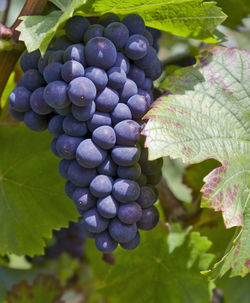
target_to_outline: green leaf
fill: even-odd
[[[45,243],[44,238],[52,237],[52,230],[68,226],[68,221],[76,221],[78,217],[77,212],[72,201],[67,198],[64,192],[64,182],[58,173],[57,166],[57,161],[49,149],[51,139],[48,133],[33,133],[22,126],[14,128],[0,127],[0,140],[1,144],[0,155],[0,220],[1,224],[0,235],[0,254],[13,253],[18,255],[27,254],[31,256],[35,254],[42,254]]]
[[[97,283],[97,287],[100,292],[108,297],[111,302],[122,303],[132,302],[137,303],[153,302],[162,303],[166,303],[166,297],[168,303],[191,303],[209,302],[209,283],[199,272],[198,261],[203,259],[207,246],[204,246],[203,239],[199,237],[196,240],[199,245],[203,246],[202,253],[194,255],[193,251],[198,251],[193,245],[191,237],[187,236],[182,246],[175,249],[173,253],[169,254],[167,247],[167,231],[166,227],[159,226],[152,231],[148,232],[142,232],[142,237],[140,246],[133,251],[126,251],[120,248],[114,253],[115,265],[109,265],[101,261],[103,255],[95,250],[91,250],[87,248],[87,256],[98,279]],[[191,258],[196,261],[189,264]]]
[[[236,29],[238,25],[240,25],[243,18],[247,17],[250,12],[250,4],[249,0],[217,0],[215,1],[219,4],[217,5],[222,8],[224,12],[228,15],[228,18],[225,20],[224,25],[234,29]]]
[[[184,37],[193,38],[213,43],[216,42],[213,32],[218,25],[225,20],[226,16],[214,2],[205,2],[201,0],[164,0],[160,2],[156,0],[151,0],[150,2],[143,0],[128,1],[110,0],[97,0],[93,1],[88,1],[85,5],[81,7],[78,13],[81,13],[85,16],[97,16],[109,12],[115,13],[124,16],[130,13],[138,13],[145,21],[146,25]]]
[[[250,207],[249,203],[250,189],[250,137],[249,133],[250,121],[250,68],[249,64],[250,52],[239,49],[226,49],[219,46],[204,52],[195,66],[175,71],[162,85],[167,92],[154,105],[146,117],[149,121],[145,130],[147,137],[146,143],[149,148],[149,154],[151,159],[169,155],[174,158],[179,158],[188,163],[196,163],[212,157],[221,162],[222,166],[215,169],[204,179],[206,183],[202,189],[202,206],[213,208],[217,211],[221,211],[227,228],[234,226],[244,226],[238,237],[238,242],[233,243],[232,250],[224,261],[225,266],[221,272],[222,274],[232,267],[232,275],[246,275],[250,269],[249,263],[250,239]]]
[[[190,225],[187,229],[182,229],[181,225],[178,223],[174,223],[169,225],[169,230],[170,230],[167,243],[168,243],[169,252],[170,254],[178,247],[182,246],[187,236],[192,228]]]
[[[30,284],[24,280],[17,284],[13,286],[11,290],[8,292],[7,299],[7,303],[44,303],[42,302],[51,303],[60,303],[64,302],[59,299],[62,295],[63,291],[59,282],[55,277],[56,276],[51,275],[39,274],[35,279],[32,284]]]
[[[20,18],[22,21],[16,29],[21,32],[19,40],[24,41],[26,47],[29,52],[39,49],[43,55],[54,36],[56,32],[64,22],[68,19],[73,16],[74,11],[86,1],[84,0],[71,0],[73,1],[67,1],[67,7],[64,7],[66,3],[64,0],[61,5],[65,8],[63,11],[54,11],[49,14],[45,16],[25,16]],[[57,2],[61,3],[59,0]]]
[[[16,85],[15,78],[15,72],[12,72],[5,87],[1,96],[0,97],[0,121],[4,121],[8,114],[8,99],[9,95],[13,89],[14,89]]]
[[[222,289],[223,293],[224,300],[222,301],[225,303],[249,303],[250,299],[249,291],[250,279],[250,275],[248,275],[243,279],[239,277],[231,278],[226,277],[222,279],[217,281],[216,286],[221,289]]]

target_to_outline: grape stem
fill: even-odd
[[[10,6],[11,2],[11,0],[7,0],[7,6],[4,13],[3,20],[3,24],[6,24],[8,16]]]
[[[27,0],[24,5],[19,15],[11,27],[9,28],[4,25],[0,22],[0,39],[6,39],[10,40],[11,38],[11,42],[14,46],[18,42],[19,34],[20,33],[16,31],[16,27],[20,24],[21,20],[19,20],[19,16],[36,15],[41,14],[47,4],[48,0]],[[1,76],[0,81],[0,99],[2,94],[2,93],[10,75],[14,68],[24,48],[17,49],[19,50],[14,49],[10,51],[4,51],[0,52],[0,72]]]

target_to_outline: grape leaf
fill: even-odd
[[[236,29],[238,25],[240,25],[243,18],[247,17],[250,12],[250,4],[249,0],[217,0],[218,6],[220,6],[223,10],[228,16],[229,17],[225,20],[224,25],[229,27],[233,29]]]
[[[0,127],[0,139],[1,143],[0,156],[0,220],[1,224],[0,235],[0,253],[14,253],[18,255],[27,254],[31,256],[35,254],[42,254],[45,243],[43,237],[52,237],[52,229],[57,229],[67,226],[69,221],[76,221],[78,216],[77,212],[72,201],[67,198],[64,192],[64,182],[57,172],[57,162],[49,147],[51,138],[48,133],[38,133],[34,134],[23,126],[14,128],[6,127]]]
[[[8,291],[7,298],[7,303],[44,303],[42,302],[51,303],[63,303],[63,301],[59,299],[62,295],[63,290],[61,286],[59,281],[53,275],[43,274],[38,274],[31,285],[25,279],[19,283],[14,285],[11,290]]]
[[[115,260],[115,264],[111,265],[101,262],[102,254],[97,252],[95,248],[91,249],[87,245],[87,256],[97,279],[97,287],[98,291],[107,296],[111,302],[122,303],[128,302],[139,303],[152,302],[165,303],[167,297],[167,302],[172,303],[176,303],[180,302],[185,303],[191,303],[209,302],[209,283],[199,272],[199,268],[198,263],[204,261],[207,257],[206,249],[208,248],[203,238],[196,233],[195,246],[192,240],[193,233],[187,234],[186,238],[182,246],[178,247],[170,254],[167,247],[167,227],[159,226],[152,231],[142,232],[142,239],[139,247],[132,251],[126,251],[119,247],[114,254]]]
[[[17,30],[21,32],[19,39],[25,43],[26,47],[29,52],[39,49],[43,55],[54,36],[56,32],[63,23],[72,16],[75,10],[80,6],[85,3],[86,0],[72,0],[67,2],[67,7],[63,7],[66,3],[64,0],[62,4],[63,11],[54,11],[45,16],[24,16],[19,19],[23,20],[17,28]],[[60,3],[59,0],[56,2]]]
[[[124,16],[130,13],[138,13],[145,21],[146,25],[184,37],[193,38],[212,43],[216,42],[215,36],[213,32],[217,26],[225,20],[226,16],[214,2],[205,2],[201,0],[165,0],[161,1],[153,0],[149,2],[144,0],[126,1],[114,0],[97,0],[93,1],[88,1],[85,5],[80,8],[79,12],[86,16],[95,16],[110,12]]]
[[[147,137],[146,144],[149,148],[149,154],[152,159],[170,155],[174,158],[179,158],[188,163],[196,163],[206,159],[213,158],[221,162],[222,166],[215,169],[205,178],[205,184],[202,189],[202,206],[213,208],[217,211],[222,211],[226,227],[243,226],[243,230],[239,234],[236,241],[233,241],[231,250],[220,264],[219,276],[223,274],[232,267],[232,275],[246,275],[250,270],[250,207],[249,202],[250,192],[250,137],[249,133],[250,121],[250,88],[249,84],[250,78],[250,52],[243,49],[216,47],[204,52],[195,66],[179,70],[166,79],[162,85],[166,89],[166,94],[160,98],[146,116],[149,121],[144,132]]]
[[[6,267],[0,266],[0,302],[2,302],[6,297],[7,291],[12,287],[14,283],[18,283],[23,280],[29,280],[29,281],[33,279],[35,275],[35,271],[33,270],[22,270],[10,269]]]

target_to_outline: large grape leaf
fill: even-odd
[[[17,28],[17,30],[21,32],[19,39],[24,42],[29,52],[39,49],[43,55],[54,36],[56,32],[65,21],[71,17],[76,9],[80,6],[86,2],[86,0],[72,0],[62,1],[58,0],[52,2],[56,3],[62,10],[54,11],[45,16],[24,16],[19,19],[23,20]]]
[[[51,138],[48,133],[35,133],[28,130],[23,126],[14,128],[6,127],[0,127],[0,140],[1,144],[0,155],[0,220],[1,224],[0,231],[0,254],[13,253],[18,255],[25,254],[32,256],[35,254],[42,254],[45,244],[44,237],[52,237],[52,229],[57,229],[67,226],[69,221],[76,221],[78,216],[72,201],[67,198],[64,192],[64,180],[59,176],[57,168],[57,161],[50,150],[50,144]]]
[[[147,115],[148,123],[145,130],[147,137],[146,144],[149,148],[149,154],[152,159],[162,156],[170,156],[174,158],[179,158],[188,163],[196,163],[212,157],[221,162],[222,166],[215,169],[205,178],[205,184],[202,189],[202,207],[212,207],[217,211],[222,211],[226,227],[239,226],[243,227],[231,245],[231,249],[221,263],[217,265],[217,274],[221,275],[231,268],[233,276],[238,275],[246,275],[250,270],[250,136],[249,130],[250,124],[250,52],[242,49],[228,49],[221,47],[216,47],[204,52],[195,66],[175,71],[162,85],[167,93],[157,101]]]
[[[112,0],[89,0],[84,6],[80,8],[80,12],[87,16],[95,16],[110,12],[118,14],[122,16],[132,13],[136,13],[142,16],[146,23],[146,25],[184,37],[193,38],[212,43],[216,42],[215,36],[213,32],[217,26],[225,20],[226,16],[216,4],[215,2],[208,2],[201,0],[165,0],[161,1],[155,0],[148,1],[144,0],[132,0],[128,1]]]
[[[132,251],[126,251],[119,247],[114,254],[115,264],[110,266],[102,261],[102,254],[93,247],[92,249],[87,242],[86,249],[86,254],[94,271],[97,282],[97,290],[108,297],[110,302],[121,303],[131,302],[136,303],[154,302],[161,303],[191,303],[209,302],[209,283],[199,272],[210,257],[206,252],[211,243],[197,233],[188,233],[182,238],[183,243],[177,247],[170,254],[167,245],[167,228],[163,226],[159,226],[152,231],[142,232],[142,238],[139,247]]]

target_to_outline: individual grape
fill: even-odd
[[[86,236],[86,237],[94,239],[96,238],[97,234],[89,232],[83,224],[82,225],[84,229],[84,233]]]
[[[135,59],[135,64],[141,68],[142,69],[147,69],[154,68],[154,65],[159,63],[156,63],[159,61],[157,57],[157,55],[155,49],[153,47],[149,47],[147,51],[147,53],[143,58],[136,60]]]
[[[122,203],[126,203],[137,200],[140,194],[140,188],[137,182],[127,179],[116,179],[113,185],[112,195],[113,195],[115,199]]]
[[[133,224],[135,223],[141,218],[142,214],[142,209],[140,205],[138,203],[134,202],[130,202],[130,203],[123,204],[119,206],[118,213],[118,217],[120,221],[126,224]]]
[[[150,105],[151,105],[153,101],[153,97],[152,92],[143,90],[144,89],[138,88],[138,95],[144,96],[147,102],[148,107],[150,107]]]
[[[93,82],[89,79],[85,77],[79,77],[74,79],[69,83],[68,92],[69,97],[72,103],[78,106],[86,106],[94,100],[96,96],[96,88]]]
[[[26,88],[31,91],[33,91],[38,88],[44,85],[45,83],[45,82],[38,70],[34,69],[29,69],[31,70],[26,71],[22,77],[18,82],[17,86],[21,86]]]
[[[57,38],[56,38],[53,45],[52,49],[55,50],[64,50],[73,43],[65,36],[61,36]]]
[[[137,94],[133,96],[128,100],[127,104],[131,110],[132,116],[135,119],[139,119],[143,117],[145,115],[149,108],[149,106],[145,97]]]
[[[65,29],[67,37],[72,41],[76,43],[79,43],[83,41],[83,37],[85,32],[89,26],[90,25],[89,21],[85,18],[81,16],[74,16],[66,22]]]
[[[112,195],[108,195],[108,196],[98,199],[97,204],[97,209],[100,215],[103,217],[108,219],[113,218],[117,215],[118,208],[118,204],[117,202]]]
[[[104,89],[97,94],[95,101],[96,107],[98,111],[105,112],[109,112],[113,110],[118,103],[119,101],[119,96],[117,92],[111,88],[107,87],[104,88]]]
[[[129,31],[129,34],[132,35],[136,34],[140,34],[142,35],[145,31],[145,24],[143,18],[136,14],[130,14],[126,16],[125,16],[122,22],[126,25]]]
[[[81,187],[77,187],[74,192],[73,195],[73,200],[76,206],[79,211],[85,211],[95,206],[96,204],[96,198],[93,196],[88,188]]]
[[[96,175],[96,171],[95,169],[91,169],[85,168],[81,166],[76,162],[78,161],[73,161],[69,167],[68,172],[68,177],[71,182],[77,186],[82,187],[84,187],[89,186],[89,185],[92,180]]]
[[[66,83],[62,81],[52,81],[54,82],[50,82],[45,88],[44,93],[44,98],[47,104],[52,107],[56,109],[62,109],[70,105],[70,100],[68,99],[67,92],[67,88],[68,88]]]
[[[24,114],[24,122],[26,126],[30,129],[34,131],[44,131],[46,128],[47,130],[48,123],[46,117],[39,115],[31,110]]]
[[[38,64],[37,64],[39,72],[40,72],[42,75],[45,68],[48,64],[48,59],[52,52],[54,51],[50,50],[49,50],[45,53],[44,57],[40,57],[39,61],[38,59]]]
[[[104,30],[104,26],[100,24],[92,24],[94,25],[90,25],[86,31],[84,35],[84,41],[85,45],[90,39],[97,37],[102,37],[103,35]]]
[[[108,226],[109,221],[101,216],[99,214],[96,208],[91,208],[91,209],[85,212],[83,216],[83,222],[87,230],[93,233],[99,233],[105,231]]]
[[[125,55],[120,52],[117,52],[117,57],[115,62],[113,66],[114,67],[119,67],[124,70],[125,73],[128,74],[130,68],[130,64],[128,59]]]
[[[117,165],[122,166],[130,166],[135,164],[139,160],[140,154],[141,151],[139,147],[135,147],[119,146],[115,146],[112,150],[111,155],[113,160]]]
[[[134,224],[128,225],[123,223],[118,219],[114,218],[109,225],[109,232],[112,238],[116,241],[120,243],[125,243],[131,241],[136,236],[137,230],[136,224]]]
[[[127,250],[132,250],[134,249],[139,245],[140,241],[140,236],[139,232],[137,232],[135,238],[128,242],[124,243],[120,243],[121,247]]]
[[[147,180],[148,184],[155,185],[156,185],[160,182],[162,177],[162,173],[160,171],[159,173],[155,173],[157,174],[147,176]]]
[[[88,67],[85,71],[85,77],[91,80],[95,85],[98,90],[101,90],[105,88],[108,82],[108,77],[106,73],[103,69],[96,67]]]
[[[147,38],[148,41],[150,46],[152,46],[154,42],[154,39],[151,33],[147,30],[145,30],[145,32],[143,34],[144,37]]]
[[[89,187],[90,189],[90,191],[95,197],[100,198],[106,197],[108,195],[112,192],[112,188],[113,180],[111,177],[104,175],[97,175],[91,182]]]
[[[82,121],[86,121],[90,119],[91,119],[95,112],[96,108],[95,102],[93,100],[92,102],[88,104],[88,105],[84,107],[80,107],[73,104],[72,107],[72,114],[77,120]]]
[[[97,234],[95,238],[95,244],[98,250],[99,250],[104,253],[110,253],[114,251],[117,247],[118,243],[114,240],[113,240],[109,234],[109,233],[104,231],[104,232]]]
[[[31,94],[30,101],[30,105],[33,111],[38,114],[42,115],[46,115],[52,112],[53,110],[53,108],[51,107],[45,102],[44,97],[44,87],[41,87],[37,89]]]
[[[55,112],[60,115],[65,116],[69,115],[69,113],[70,115],[72,110],[72,106],[70,103],[69,105],[63,108],[57,109],[55,109]]]
[[[85,122],[81,122],[76,119],[71,115],[68,115],[64,118],[63,123],[63,129],[64,131],[67,135],[79,137],[84,136],[88,133],[88,129],[86,124]]]
[[[74,60],[78,62],[82,65],[85,66],[86,62],[85,64],[84,47],[84,45],[79,43],[80,44],[75,44],[68,46],[66,50],[64,52],[63,57],[63,61],[65,62],[69,61]]]
[[[75,191],[76,187],[72,182],[68,181],[65,183],[65,192],[68,197],[72,199],[74,191]]]
[[[119,22],[120,20],[118,16],[116,14],[112,13],[106,13],[108,14],[103,14],[105,15],[101,16],[98,22],[99,23],[105,27],[109,25],[111,23],[115,22]]]
[[[62,134],[64,135],[59,136],[57,140],[56,147],[58,153],[60,157],[62,157],[66,159],[74,159],[76,155],[76,150],[78,146],[82,141],[82,138],[70,136],[66,134]]]
[[[104,32],[104,36],[113,42],[117,49],[119,50],[123,48],[127,41],[129,37],[129,32],[127,26],[119,22],[112,22],[105,28]]]
[[[53,51],[49,56],[48,60],[48,64],[55,63],[55,62],[59,63],[63,63],[63,59],[64,51],[62,50],[56,50],[58,51]]]
[[[124,50],[127,57],[133,60],[137,60],[142,58],[147,54],[149,46],[149,44],[147,40],[144,36],[140,35],[134,35],[130,36],[125,46]]]
[[[145,79],[141,86],[139,87],[143,90],[148,91],[152,91],[153,83],[151,79],[149,78],[145,78]]]
[[[70,165],[72,162],[72,160],[64,159],[62,159],[59,163],[58,169],[59,173],[60,174],[62,178],[67,179],[68,179],[68,169]]]
[[[122,68],[118,67],[113,67],[108,70],[108,82],[109,86],[115,89],[119,89],[123,87],[126,81],[126,74],[125,72]]]
[[[46,66],[43,72],[43,76],[46,82],[49,83],[57,80],[61,80],[61,74],[62,64],[57,62],[53,62]]]
[[[118,103],[114,109],[111,114],[111,117],[113,124],[116,124],[124,120],[130,120],[132,119],[132,115],[130,110],[128,106],[126,104],[122,103]]]
[[[108,69],[115,63],[117,56],[116,48],[112,42],[106,38],[102,37],[95,37],[88,41],[86,45],[85,50],[86,58],[88,65],[93,66],[99,67],[104,69]]]
[[[103,149],[107,150],[112,148],[115,145],[116,141],[116,135],[114,130],[112,127],[105,125],[104,125],[95,129],[92,135],[92,139],[94,142],[96,144]]]
[[[49,131],[54,137],[58,137],[64,133],[62,125],[63,123],[64,117],[60,115],[55,115],[55,116],[51,118],[48,125],[48,129]]]
[[[74,79],[78,77],[83,77],[84,75],[84,68],[82,64],[76,61],[72,60],[64,63],[64,65],[62,65],[61,72],[63,80],[68,83]]]
[[[119,145],[130,146],[134,146],[140,139],[140,125],[136,122],[132,120],[124,120],[115,125],[114,129],[116,136],[116,143]]]
[[[137,203],[139,203],[142,208],[147,208],[151,206],[157,201],[157,197],[156,192],[153,188],[152,186],[141,186],[140,195],[138,199],[137,198]]]
[[[56,146],[57,138],[55,138],[51,141],[50,148],[51,150],[55,156],[60,157],[57,151]]]
[[[137,181],[141,174],[141,168],[139,164],[137,163],[134,164],[134,165],[127,167],[122,166],[118,166],[117,173],[118,177],[121,178],[135,180]]]
[[[136,181],[140,186],[143,186],[147,184],[147,177],[143,174],[142,173]]]
[[[151,207],[143,209],[141,219],[137,222],[137,226],[139,229],[146,230],[150,230],[154,228],[158,223],[159,219],[159,213],[156,207],[155,206],[151,206]]]
[[[29,111],[30,107],[30,100],[31,92],[27,89],[25,87],[19,86],[20,87],[15,87],[13,91],[10,93],[9,98],[9,103],[14,111],[20,112],[24,112]]]
[[[88,127],[91,132],[93,132],[96,128],[100,126],[107,125],[111,126],[111,118],[109,113],[104,113],[96,111],[90,120],[88,121],[87,122]]]
[[[92,140],[93,139],[85,139],[85,140],[81,142],[77,149],[76,154],[76,158],[79,164],[84,167],[87,168],[94,168],[101,164],[105,159],[107,155],[107,151],[104,150],[97,146]]]
[[[108,155],[104,161],[97,167],[97,170],[99,174],[103,174],[108,176],[115,177],[116,175],[116,170],[117,166],[116,165],[109,155]]]
[[[148,77],[152,80],[154,81],[155,80],[159,78],[162,72],[162,66],[160,61],[159,60],[155,60],[155,62],[153,66],[149,68],[145,69],[145,73],[146,77]]]
[[[120,100],[121,102],[125,102],[132,96],[136,94],[137,94],[138,90],[136,83],[132,80],[128,78],[127,79],[124,85],[120,90]]]
[[[136,65],[132,64],[131,63],[129,74],[128,72],[128,77],[134,81],[137,85],[139,88],[142,85],[145,79],[145,71],[144,73],[143,69],[138,68]]]
[[[20,60],[20,65],[23,71],[24,72],[25,72],[31,69],[36,69],[38,65],[38,61],[40,57],[40,51],[38,50],[28,53],[27,50],[23,55]]]
[[[24,119],[24,114],[26,113],[22,112],[19,112],[14,110],[10,104],[9,106],[9,112],[12,118],[18,121],[23,121]]]

